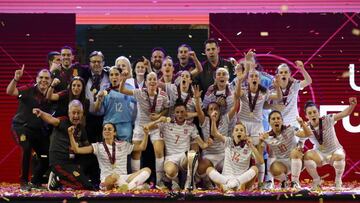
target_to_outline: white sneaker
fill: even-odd
[[[172,188],[170,188],[174,191],[180,191],[181,189],[179,185],[176,181],[172,181]]]
[[[342,186],[342,181],[341,180],[339,181],[335,181],[335,190],[338,190],[339,191],[343,189]]]
[[[291,184],[291,188],[293,189],[300,190],[301,188],[300,183],[295,181],[292,181]]]
[[[319,180],[313,180],[312,186],[311,190],[321,190],[321,181],[322,183],[321,179],[317,179]]]
[[[51,171],[49,175],[48,181],[47,188],[49,191],[54,191],[59,189],[60,185],[60,183],[57,176]]]

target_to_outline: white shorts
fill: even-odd
[[[221,171],[223,167],[224,159],[224,153],[220,154],[206,154],[201,157],[204,159],[205,159],[209,160],[218,171]]]
[[[116,182],[115,185],[116,186],[120,186],[126,183],[127,183],[127,179],[128,179],[130,175],[119,175],[119,177]],[[105,180],[106,179],[102,180],[101,179],[101,183],[100,186],[99,186],[101,190],[106,190],[105,183],[104,184]]]
[[[132,140],[135,141],[142,141],[144,136],[144,132],[143,132],[142,128],[139,127],[135,127]],[[153,129],[155,130],[151,130],[149,134],[150,139],[153,144],[154,141],[163,140],[163,138],[160,134],[160,130],[158,129]]]
[[[287,167],[287,174],[290,174],[291,172],[291,162],[290,158],[282,159],[273,158],[272,160],[271,158],[270,166],[271,168],[271,164],[275,162],[275,161],[279,162],[283,164]]]
[[[314,150],[319,154],[319,155],[321,159],[322,166],[328,164],[330,164],[330,160],[333,154],[342,155],[345,157],[345,152],[343,148],[339,148],[341,149],[338,149],[332,152],[328,153],[324,153],[317,149]]]
[[[178,166],[178,168],[181,168],[182,170],[181,163],[183,163],[183,161],[187,158],[185,153],[178,153],[180,154],[175,154],[167,156],[165,156],[165,159],[164,164],[169,161],[170,162],[171,162]]]
[[[259,143],[259,135],[264,132],[264,130],[262,122],[257,123],[255,122],[251,122],[239,120],[245,125],[246,129],[248,135],[249,134],[252,139],[254,145],[258,145]]]

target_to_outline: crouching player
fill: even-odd
[[[216,126],[216,122],[212,122],[212,134],[215,139],[219,139],[225,143],[225,155],[224,166],[221,175],[214,167],[209,167],[206,172],[210,179],[218,185],[223,191],[234,190],[249,190],[255,181],[255,179],[258,174],[258,168],[254,166],[249,167],[252,158],[255,158],[256,164],[263,164],[264,162],[262,155],[258,151],[253,144],[250,137],[246,133],[246,129],[244,124],[240,123],[236,124],[232,133],[232,137],[227,137],[220,134]],[[211,119],[215,119],[215,115],[211,115]]]
[[[269,122],[272,130],[268,132],[261,134],[260,138],[260,143],[265,142],[269,149],[270,153],[274,158],[270,164],[270,172],[275,178],[281,182],[281,187],[286,189],[287,185],[287,176],[291,171],[291,186],[296,189],[300,189],[299,178],[301,171],[301,162],[303,155],[300,147],[297,147],[298,142],[296,137],[304,138],[311,135],[311,130],[302,119],[303,118],[298,117],[297,120],[299,124],[303,130],[297,128],[292,126],[287,126],[283,125],[283,121],[282,116],[280,112],[274,109],[269,115]]]
[[[186,171],[188,167],[188,159],[187,154],[190,149],[190,141],[191,139],[195,140],[198,145],[203,149],[207,148],[207,147],[213,143],[211,137],[204,142],[199,135],[197,129],[195,125],[189,121],[186,121],[185,119],[187,115],[186,106],[181,100],[177,100],[174,107],[175,117],[173,121],[169,118],[162,117],[159,119],[163,122],[157,125],[157,121],[146,124],[150,130],[155,127],[159,127],[162,138],[163,137],[165,144],[165,158],[164,169],[166,177],[171,180],[172,184],[172,190],[180,190],[178,179],[178,175],[179,169]],[[189,167],[193,170],[189,171],[188,169],[187,180],[185,186],[186,190],[189,186],[190,182],[193,177],[193,172],[197,168]],[[164,122],[165,121],[172,121],[170,122]]]
[[[336,176],[335,177],[335,186],[336,190],[342,190],[342,176],[344,172],[345,166],[345,152],[342,145],[339,143],[334,127],[337,121],[351,114],[355,108],[357,104],[357,100],[354,96],[348,99],[350,104],[346,109],[336,114],[332,114],[326,115],[320,118],[318,109],[314,103],[310,101],[305,104],[305,108],[306,116],[310,125],[312,132],[310,139],[314,144],[314,149],[306,152],[304,158],[304,164],[308,172],[313,179],[313,189],[317,189],[321,185],[321,181],[316,168],[328,164],[332,165],[334,167]]]

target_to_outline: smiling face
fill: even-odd
[[[103,57],[99,55],[95,55],[90,58],[90,67],[92,72],[96,75],[101,75],[101,74],[103,70],[104,61],[103,63]]]
[[[241,124],[236,124],[233,130],[233,133],[232,133],[234,141],[236,142],[234,143],[237,143],[243,140],[246,140],[247,139],[246,130],[244,125],[240,123]]]
[[[316,106],[311,106],[307,107],[305,111],[306,111],[306,117],[312,124],[316,126],[319,122],[319,118],[320,118],[319,112]]]
[[[274,131],[281,131],[281,128],[283,124],[283,120],[281,114],[277,112],[275,112],[271,114],[269,118],[269,123],[271,127]]]
[[[149,73],[146,78],[146,87],[150,88],[148,89],[152,91],[156,91],[157,87],[157,75],[153,72],[151,73]]]
[[[129,60],[127,58],[123,57],[124,58],[121,58],[117,60],[116,59],[116,63],[115,66],[120,69],[122,70],[120,71],[127,71],[130,75],[132,72],[131,65]],[[130,77],[132,77],[131,74]]]
[[[51,82],[51,76],[49,71],[44,69],[45,70],[41,70],[38,74],[36,78],[36,80],[37,86],[40,91],[44,91],[45,90],[50,86]]]
[[[102,134],[104,139],[107,140],[114,140],[114,139],[116,135],[116,131],[114,126],[113,125],[113,124],[108,123],[104,125],[103,128]]]
[[[81,93],[83,89],[83,85],[81,81],[79,80],[73,80],[73,82],[71,84],[71,90],[73,95],[75,96],[79,96]]]
[[[151,62],[153,66],[153,68],[157,69],[157,70],[161,69],[161,65],[163,60],[165,56],[163,52],[159,50],[157,50],[152,53]]]
[[[146,71],[146,66],[145,68],[144,62],[140,62],[142,61],[138,62],[137,63],[135,67],[135,72],[137,76],[144,76]]]
[[[70,67],[70,65],[71,65],[74,58],[73,53],[72,55],[72,50],[70,49],[63,49],[61,50],[61,54],[60,58],[61,62],[64,67]]]

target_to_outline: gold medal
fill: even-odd
[[[116,165],[114,164],[112,164],[112,169],[115,169],[116,167]]]
[[[26,137],[23,133],[20,137],[20,141],[22,142],[26,141]]]
[[[249,112],[251,113],[249,114],[251,118],[255,118],[254,113],[253,112]]]
[[[108,91],[106,90],[104,90],[104,95],[103,93],[104,96],[108,95]]]
[[[166,120],[167,123],[171,122],[171,118],[169,117],[167,117]]]
[[[93,94],[95,95],[97,93],[97,89],[94,88],[92,91]]]
[[[73,69],[73,77],[79,76],[78,75],[78,70],[77,69]]]
[[[322,151],[324,150],[324,147],[322,143],[320,146],[319,144],[319,148],[321,152]]]
[[[73,175],[76,177],[80,176],[80,173],[76,171],[73,171]]]

